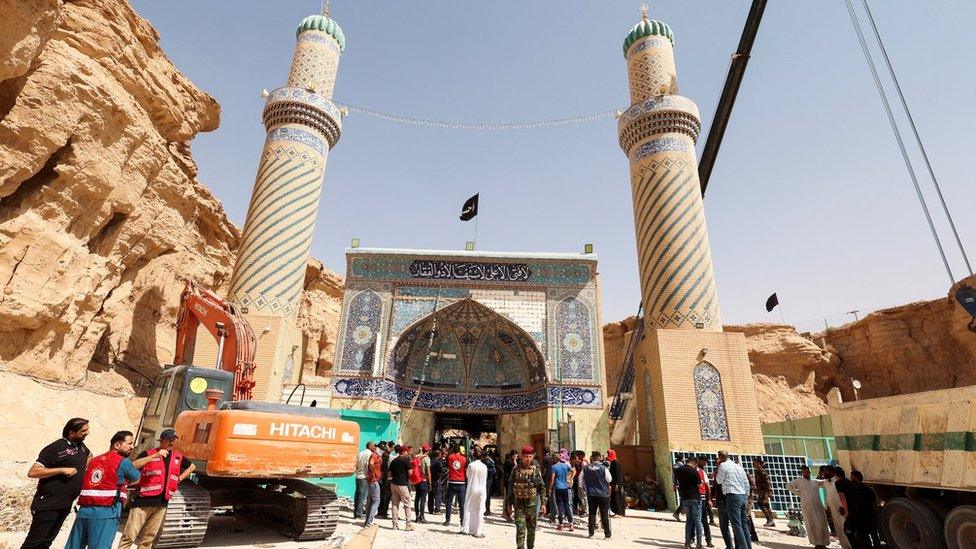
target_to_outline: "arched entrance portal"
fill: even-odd
[[[417,397],[408,402],[400,401],[401,407],[408,409],[416,403],[435,412],[433,426],[435,441],[468,436],[485,444],[496,444],[501,421],[497,413],[526,408],[526,402],[537,402],[544,405],[546,397],[546,369],[543,355],[530,335],[506,317],[468,297],[426,316],[405,330],[392,349],[388,361],[387,378]],[[427,406],[432,398],[436,398],[436,406]]]

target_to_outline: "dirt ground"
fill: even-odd
[[[371,531],[363,531],[360,521],[352,521],[351,508],[344,508],[335,535],[331,540],[320,542],[294,542],[276,533],[259,528],[232,516],[218,515],[213,517],[202,547],[213,548],[250,547],[290,549],[321,549],[333,547],[345,547],[349,549],[396,549],[448,547],[461,543],[468,546],[501,548],[515,547],[515,527],[497,515],[486,517],[485,532],[487,538],[478,540],[458,535],[457,516],[451,526],[442,526],[443,515],[428,515],[429,524],[417,525],[415,531],[393,530],[390,520],[378,519]],[[629,511],[627,517],[612,519],[613,538],[606,540],[599,528],[593,539],[588,539],[585,524],[572,533],[558,531],[544,520],[540,522],[535,547],[542,549],[618,549],[622,547],[652,547],[668,549],[681,549],[683,545],[683,523],[675,522],[670,514]],[[805,539],[786,535],[785,520],[780,520],[775,528],[758,528],[760,543],[753,545],[774,549],[809,547]],[[0,549],[14,549],[19,547],[25,533],[0,533]],[[53,547],[63,547],[70,531],[70,517]],[[720,549],[725,547],[715,526],[715,545]],[[839,547],[836,542],[830,547]]]

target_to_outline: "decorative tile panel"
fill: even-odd
[[[720,372],[708,362],[701,362],[693,370],[694,383],[700,422],[702,440],[710,441],[715,440],[724,441],[730,440],[723,389]]]
[[[364,291],[359,293],[349,302],[343,342],[343,353],[339,366],[340,370],[350,372],[372,373],[374,362],[382,310],[382,301],[379,295],[371,291]]]

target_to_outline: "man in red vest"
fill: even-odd
[[[132,462],[129,458],[133,448],[133,433],[126,431],[119,431],[111,438],[109,451],[92,459],[88,464],[83,477],[82,489],[78,501],[79,509],[65,549],[111,549],[119,521],[128,483],[137,481],[140,476],[138,468],[152,461],[161,459],[158,453]]]
[[[149,549],[153,544],[161,528],[168,503],[180,482],[187,479],[196,467],[184,457],[180,451],[174,448],[174,442],[178,437],[173,429],[165,429],[160,434],[158,447],[139,454],[138,459],[150,456],[161,456],[161,459],[150,461],[142,467],[138,491],[131,504],[129,514],[118,549],[129,549],[137,539],[137,549]]]

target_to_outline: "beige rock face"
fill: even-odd
[[[869,398],[972,385],[976,384],[976,334],[965,328],[971,318],[954,298],[956,288],[963,284],[976,286],[976,277],[971,276],[957,284],[947,297],[878,311],[857,322],[822,334],[830,350],[842,357],[842,366],[848,375],[861,381],[863,386],[859,396]]]
[[[819,334],[800,334],[791,326],[776,324],[755,324],[740,326],[725,326],[725,331],[742,332],[746,337],[761,419],[765,423],[819,415],[827,412],[826,395],[831,388],[838,387],[846,401],[854,398],[852,380],[862,381],[859,397],[870,398],[965,386],[976,385],[976,334],[966,329],[971,317],[955,302],[954,293],[963,283],[976,287],[976,275],[959,282],[947,297],[878,311],[854,323]],[[608,389],[615,392],[634,321],[632,317],[620,322],[604,326]]]
[[[845,394],[850,394],[849,380],[838,371],[841,361],[839,357],[821,348],[812,340],[797,333],[792,326],[777,324],[751,324],[742,326],[725,326],[726,331],[743,333],[746,337],[751,368],[756,385],[761,421],[767,423],[813,416],[827,413],[826,394],[832,387],[839,386]]]
[[[123,0],[30,1],[0,0],[0,117],[0,368],[45,380],[132,394],[173,357],[176,315],[182,283],[178,277],[191,277],[225,294],[240,234],[210,191],[199,180],[188,142],[199,132],[218,128],[220,106],[178,71],[159,47],[157,32]],[[309,267],[300,321],[308,333],[307,370],[323,373],[331,366],[342,284],[339,277],[314,261]]]

